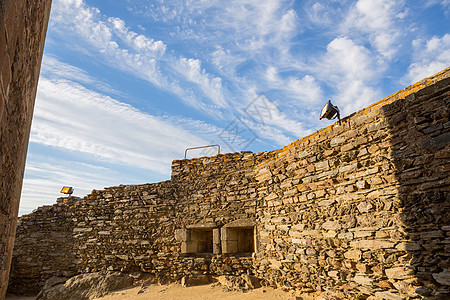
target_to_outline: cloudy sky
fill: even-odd
[[[55,203],[62,185],[74,186],[76,196],[84,196],[92,190],[114,185],[154,182],[170,179],[171,160],[183,158],[185,148],[210,144],[221,144],[222,152],[251,151],[255,152],[277,149],[334,121],[319,121],[319,110],[329,98],[341,109],[341,114],[345,116],[450,65],[450,0],[403,1],[399,0],[320,1],[248,0],[217,1],[213,0],[53,0],[31,134],[20,210],[20,214],[28,213],[38,206]],[[189,157],[209,155],[215,151],[189,151]]]

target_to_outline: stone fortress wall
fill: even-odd
[[[21,218],[18,226],[9,291],[23,294],[36,292],[50,276],[66,276],[102,270],[141,271],[152,273],[162,281],[173,281],[199,275],[253,275],[270,285],[307,292],[318,290],[334,291],[350,299],[371,296],[388,299],[400,299],[419,295],[445,298],[449,296],[450,276],[450,112],[450,69],[446,69],[342,120],[342,125],[333,124],[276,151],[258,153],[244,152],[172,162],[172,180],[142,185],[123,185],[93,192],[83,198],[60,198],[55,205],[42,207]]]
[[[37,0],[33,1],[17,0],[0,0],[0,7],[0,299],[4,298],[7,287],[20,199],[28,142],[42,56],[46,31],[50,12],[51,0]]]

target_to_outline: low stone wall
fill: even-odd
[[[70,199],[64,198],[57,199],[57,204],[50,206],[44,206],[37,209],[31,214],[20,217],[17,233],[19,240],[15,245],[24,245],[15,248],[11,273],[14,278],[10,283],[9,289],[20,295],[33,294],[39,291],[45,281],[52,276],[71,277],[77,274],[75,267],[75,259],[72,234],[74,226],[71,214],[69,212],[70,207],[82,199],[75,197],[71,197]]]
[[[277,151],[258,153],[245,152],[172,162],[172,180],[156,183],[113,187],[94,192],[80,200],[63,198],[54,206],[41,208],[20,219],[11,282],[11,292],[18,291],[18,286],[28,286],[34,293],[49,276],[109,270],[129,272],[139,270],[153,274],[162,281],[175,281],[185,276],[254,274],[270,285],[307,292],[322,290],[337,293],[348,299],[372,296],[389,299],[399,299],[421,295],[448,296],[450,269],[449,257],[450,229],[449,173],[450,167],[449,69],[431,78],[420,82],[344,119],[341,126],[334,124]],[[38,244],[35,240],[40,236],[47,236],[46,243]],[[59,238],[55,239],[47,232],[54,232]],[[67,252],[67,257],[57,254]],[[57,259],[59,264],[50,264]]]
[[[188,227],[201,228],[206,224],[217,229],[236,220],[255,220],[257,194],[255,187],[254,166],[270,154],[235,153],[222,155],[216,157],[177,161],[173,162],[172,180],[163,182],[138,185],[123,185],[93,192],[82,199],[68,198],[60,198],[55,206],[39,208],[31,214],[21,218],[18,231],[10,289],[11,293],[36,294],[47,279],[55,275],[71,275],[79,273],[106,270],[130,272],[139,270],[154,274],[162,281],[174,281],[188,275],[217,274],[240,274],[252,269],[252,255],[213,255],[213,253],[183,253],[182,243],[175,238],[175,230]],[[68,233],[70,240],[66,239],[59,251],[70,253],[68,257],[59,257],[60,263],[52,265],[54,252],[49,250],[59,247],[58,245],[46,242],[39,244],[39,238],[53,230]],[[65,227],[59,227],[61,217],[64,221]],[[32,272],[26,271],[30,264]],[[40,269],[46,272],[34,271]]]

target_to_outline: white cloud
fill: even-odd
[[[189,19],[188,23],[192,26],[196,25],[197,18],[209,18],[205,12],[215,11],[210,22],[200,22],[204,26],[208,24],[210,31],[207,38],[216,39],[215,33],[219,32],[229,40],[223,41],[225,45],[234,45],[233,51],[220,47],[209,57],[222,69],[235,90],[232,96],[224,86],[222,78],[211,74],[203,67],[200,59],[189,58],[168,53],[164,43],[136,33],[130,30],[122,19],[103,16],[99,10],[88,6],[82,1],[60,2],[54,8],[56,16],[53,21],[60,30],[69,31],[77,27],[76,35],[96,49],[98,54],[102,54],[112,67],[128,72],[180,97],[187,104],[216,118],[229,120],[233,114],[232,109],[246,106],[242,102],[243,97],[238,93],[247,89],[247,79],[236,75],[236,68],[250,58],[242,58],[252,52],[250,56],[259,56],[258,60],[267,61],[273,48],[281,58],[288,51],[290,38],[298,32],[298,22],[296,12],[286,6],[287,1],[249,1],[237,3],[229,3],[224,8],[221,2],[205,2],[185,3],[183,9],[174,8],[176,2],[161,5],[159,13],[169,15],[168,19],[175,19],[183,13],[183,19]],[[306,102],[312,99],[316,101],[320,94],[320,87],[311,75],[299,77],[291,76],[285,81],[286,87],[277,87],[292,98]],[[83,20],[83,24],[72,25],[72,20]],[[230,30],[235,35],[229,35]],[[231,36],[236,38],[231,40]]]
[[[339,37],[330,42],[327,47],[327,52],[323,58],[323,64],[319,64],[324,73],[321,78],[327,76],[329,81],[328,84],[333,86],[336,89],[337,93],[334,97],[335,102],[338,103],[343,115],[348,114],[362,108],[375,101],[380,97],[379,93],[372,87],[377,78],[381,73],[382,69],[377,64],[376,58],[373,57],[368,49],[363,46],[355,44],[354,41],[346,37]]]
[[[135,32],[129,30],[126,26],[125,22],[118,18],[109,17],[108,21],[112,26],[113,31],[121,40],[126,42],[128,46],[135,50],[135,51],[144,53],[151,56],[157,57],[161,57],[165,53],[166,49],[166,45],[161,41],[156,41],[143,35],[138,34]]]
[[[258,94],[254,99],[245,109],[246,118],[241,120],[250,128],[257,133],[258,137],[274,141],[279,146],[283,146],[295,139],[311,133],[311,131],[305,128],[304,124],[296,120],[296,114],[291,111],[287,114],[283,112],[277,104],[277,102],[271,99],[265,94]]]
[[[53,3],[50,28],[57,30],[66,36],[69,31],[75,43],[80,41],[94,48],[97,53],[106,54],[105,59],[111,65],[124,71],[134,73],[137,77],[148,81],[157,86],[164,86],[166,79],[159,70],[155,60],[165,53],[165,45],[160,41],[155,41],[145,37],[127,29],[123,21],[117,18],[110,18],[106,20],[97,8],[90,7],[81,0],[58,0]],[[123,48],[119,46],[119,42],[125,42],[128,48]]]
[[[179,73],[184,75],[186,79],[193,83],[196,83],[200,88],[202,92],[212,100],[214,104],[222,108],[224,108],[228,106],[224,98],[223,93],[222,86],[222,82],[221,78],[217,77],[211,75],[206,73],[205,69],[202,68],[200,60],[196,59],[192,59],[180,58],[176,68]]]
[[[438,5],[442,5],[445,9],[446,8],[450,7],[450,0],[428,0],[425,2],[426,6]]]
[[[215,50],[209,55],[211,61],[216,67],[220,72],[229,78],[236,78],[236,70],[238,66],[245,62],[248,59],[243,55],[230,50],[231,49],[225,49],[222,45],[216,46],[216,50]]]
[[[392,59],[398,51],[396,44],[398,40],[404,36],[408,28],[401,25],[401,21],[409,14],[405,8],[405,1],[387,0],[374,1],[370,0],[359,0],[350,10],[342,29],[345,34],[357,37],[359,34],[363,34],[362,39],[365,39],[364,34],[368,34],[368,41],[377,52],[387,59]]]
[[[173,33],[177,38],[195,40],[206,48],[219,46],[226,48],[222,51],[217,53],[213,58],[220,54],[222,60],[216,60],[218,69],[223,67],[222,61],[232,61],[233,57],[243,57],[248,60],[258,56],[261,62],[271,52],[276,52],[280,58],[290,49],[290,39],[298,33],[301,27],[296,11],[292,7],[292,2],[285,0],[268,0],[220,1],[168,1],[160,4],[154,3],[148,7],[148,12],[142,14],[151,16],[156,20],[168,23],[174,28]]]
[[[306,75],[301,78],[294,76],[281,76],[278,71],[274,66],[267,67],[264,77],[268,84],[271,89],[275,89],[283,91],[289,98],[294,99],[300,101],[304,105],[313,105],[321,100],[323,93],[318,82],[314,77],[310,75]],[[298,104],[297,102],[292,104]]]
[[[57,198],[63,196],[59,192],[63,186],[74,186],[74,196],[83,197],[92,191],[92,189],[101,189],[107,186],[116,185],[125,181],[130,181],[134,179],[127,180],[124,175],[112,169],[75,161],[56,158],[32,153],[28,156],[23,186],[22,191],[19,215],[29,213],[38,206],[43,205],[51,205],[55,203]]]
[[[292,125],[291,120],[299,119],[299,113],[295,112],[280,117],[276,124],[265,124],[285,132],[285,136],[306,132],[302,129],[291,132],[290,128],[312,128],[312,109],[325,97],[338,101],[343,114],[350,113],[380,98],[379,84],[389,66],[396,58],[397,52],[406,38],[401,34],[409,31],[405,19],[410,13],[405,7],[408,2],[391,0],[371,1],[367,0],[351,1],[307,1],[305,5],[286,0],[252,0],[224,2],[220,1],[178,1],[172,0],[146,3],[147,14],[167,26],[176,39],[185,39],[186,45],[194,40],[201,44],[185,50],[171,49],[171,40],[157,41],[148,36],[134,32],[122,18],[105,16],[98,10],[87,5],[82,1],[68,1],[56,0],[55,21],[61,31],[74,33],[97,50],[95,54],[115,68],[146,80],[162,90],[176,95],[188,105],[218,120],[233,119],[234,115],[244,119],[243,107],[255,97],[246,91],[273,91],[280,98],[275,102],[286,111],[301,104],[303,108],[301,122]],[[313,38],[304,31],[319,24],[330,29],[325,33],[321,31],[322,47],[315,53],[305,52],[301,44]],[[416,59],[410,70],[435,69],[442,64],[441,60],[428,61]],[[85,24],[72,24],[73,20],[83,20]],[[271,139],[276,134],[269,134],[266,138]],[[305,12],[295,8],[304,7]]]
[[[376,73],[374,61],[370,51],[362,45],[357,45],[352,39],[345,37],[337,37],[327,45],[327,51],[326,56],[324,59],[324,68],[326,65],[326,70],[337,80],[347,79],[348,80],[363,79],[367,80],[373,78]]]
[[[86,71],[60,61],[56,57],[45,55],[42,60],[41,71],[41,76],[42,76],[48,79],[66,79],[72,81],[78,82],[84,85],[92,87],[107,93],[116,95],[120,95],[122,93],[112,88],[110,85],[100,81],[89,75]]]
[[[56,28],[61,25],[71,25],[70,31],[76,32],[92,45],[100,49],[104,49],[111,39],[112,35],[111,31],[104,22],[94,22],[99,17],[100,13],[99,9],[87,7],[83,0],[58,0],[52,2],[52,11],[50,28]]]
[[[414,56],[413,61],[410,66],[406,78],[406,83],[413,83],[432,75],[450,66],[450,34],[446,34],[440,38],[435,36],[428,40],[424,40],[420,39],[413,41]]]
[[[201,69],[201,61],[197,59],[191,59],[183,57],[178,57],[166,52],[167,46],[161,41],[157,41],[129,29],[124,20],[114,17],[105,18],[98,9],[88,6],[81,0],[77,1],[73,0],[66,1],[56,0],[54,4],[51,28],[55,28],[63,34],[70,32],[83,42],[93,47],[95,51],[90,55],[100,56],[105,63],[112,67],[131,74],[180,97],[185,103],[197,109],[202,110],[215,116],[220,115],[214,107],[226,107],[225,92],[222,87],[221,78],[207,73],[205,69]],[[183,82],[194,83],[204,95],[201,100],[196,98],[194,88]]]
[[[304,4],[303,10],[305,15],[304,19],[309,21],[305,22],[305,26],[312,27],[316,26],[323,27],[335,26],[338,22],[338,19],[342,17],[342,6],[344,1],[340,1],[340,5],[336,5],[335,1],[309,1]]]
[[[69,151],[77,151],[92,155],[102,160],[120,164],[143,168],[164,174],[168,174],[171,160],[180,157],[184,149],[193,144],[204,144],[205,140],[181,128],[175,126],[165,121],[139,111],[133,107],[87,89],[73,82],[60,80],[48,80],[41,77],[30,141],[49,146],[63,148]]]

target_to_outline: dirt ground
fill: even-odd
[[[223,287],[219,285],[207,285],[187,287],[183,287],[179,284],[161,285],[155,284],[147,286],[143,288],[137,287],[125,289],[113,292],[106,296],[96,299],[107,300],[174,300],[178,299],[189,300],[228,300],[235,299],[250,300],[263,299],[286,300],[290,298],[288,293],[268,287],[259,288],[245,293],[236,291],[227,292],[223,291]],[[23,297],[10,295],[4,300],[34,300],[34,297]]]
[[[230,300],[234,299],[245,300],[258,300],[263,299],[286,300],[295,299],[291,293],[284,292],[281,290],[268,287],[263,287],[246,292],[234,291],[224,291],[223,285],[215,284],[185,287],[177,283],[166,285],[153,284],[143,287],[134,287],[116,291],[95,300],[175,300],[179,299],[186,300]],[[5,300],[35,300],[35,297],[28,297],[8,295]],[[303,294],[296,299],[311,300],[320,298],[318,294]]]
[[[275,299],[284,300],[289,299],[289,295],[283,291],[265,287],[249,291],[245,293],[236,291],[226,292],[222,291],[223,287],[219,285],[207,285],[187,287],[183,287],[179,284],[171,284],[169,285],[151,285],[145,288],[137,287],[114,292],[104,297],[97,299],[106,300],[160,300],[173,300],[177,299],[190,300],[215,300],[240,299],[245,300],[268,299]]]

